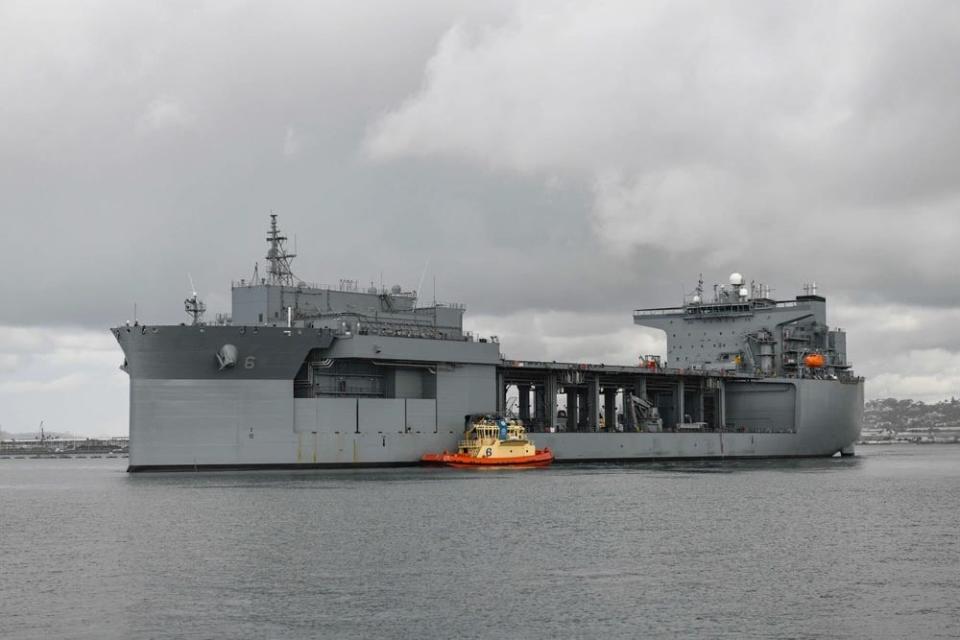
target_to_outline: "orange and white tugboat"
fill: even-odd
[[[474,415],[467,417],[467,426],[465,430],[464,439],[460,442],[456,453],[426,453],[421,459],[424,463],[438,464],[456,467],[490,466],[547,466],[555,459],[550,449],[537,450],[533,442],[527,437],[525,429],[519,421],[491,415]]]

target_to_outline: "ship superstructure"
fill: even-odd
[[[328,329],[344,336],[357,334],[459,340],[466,340],[462,327],[463,306],[455,304],[421,305],[416,291],[404,291],[400,285],[360,288],[357,281],[341,279],[336,287],[306,283],[293,274],[291,263],[295,255],[287,252],[285,245],[287,238],[280,233],[274,213],[267,239],[269,248],[266,258],[268,265],[267,276],[259,278],[257,268],[251,281],[241,280],[232,284],[232,315],[224,320],[239,326],[278,325]]]
[[[462,304],[421,304],[419,293],[399,286],[359,288],[357,281],[341,280],[337,286],[310,284],[297,278],[275,215],[270,218],[266,272],[232,284],[232,313],[207,324],[204,305],[195,292],[184,303],[191,323],[175,326],[125,325],[112,330],[126,355],[123,367],[130,376],[130,470],[416,464],[426,452],[456,449],[466,415],[506,413],[508,393],[517,395],[517,416],[560,461],[721,457],[828,455],[849,450],[860,433],[864,387],[846,362],[844,333],[827,328],[825,300],[810,289],[794,300],[776,301],[762,285],[745,286],[738,273],[706,303],[701,286],[681,307],[635,311],[634,322],[667,332],[667,361],[645,358],[639,364],[619,366],[503,360],[496,337],[482,338],[464,330]]]
[[[663,330],[667,336],[667,361],[678,368],[728,372],[760,376],[809,377],[840,376],[851,369],[846,359],[846,334],[841,330],[830,330],[826,320],[826,299],[816,294],[816,284],[805,285],[803,294],[791,300],[775,300],[768,285],[751,282],[748,287],[742,274],[732,273],[727,284],[714,286],[712,300],[705,301],[702,278],[695,292],[679,307],[643,309],[634,312],[634,323]],[[816,366],[810,366],[813,354],[823,358]]]

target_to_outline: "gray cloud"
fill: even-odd
[[[960,45],[957,22],[943,19],[958,12],[952,3],[919,3],[905,16],[902,3],[842,3],[835,5],[679,2],[650,5],[613,1],[557,8],[548,3],[527,3],[500,29],[449,29],[426,68],[424,87],[372,126],[365,147],[374,158],[434,157],[461,158],[523,175],[566,174],[591,189],[593,231],[605,250],[623,257],[659,248],[687,260],[731,270],[749,262],[753,272],[785,277],[801,268],[845,292],[865,288],[890,300],[944,304],[936,286],[905,286],[922,278],[925,284],[949,286],[955,260],[952,248],[960,238],[960,219],[954,213],[960,203],[960,116],[954,106],[960,84],[950,61]],[[888,257],[909,254],[907,265]],[[655,262],[644,266],[662,273]]]
[[[471,327],[502,336],[509,356],[631,361],[663,340],[631,325],[631,308],[676,304],[702,270],[708,283],[736,270],[774,285],[779,296],[793,297],[804,281],[817,280],[830,299],[836,324],[846,324],[858,369],[896,391],[960,388],[960,373],[946,366],[935,385],[922,386],[937,364],[960,354],[949,321],[957,312],[955,247],[960,239],[960,77],[951,69],[960,52],[959,8],[948,2],[846,2],[833,4],[738,2],[469,3],[436,0],[412,3],[293,5],[214,3],[5,2],[0,8],[0,205],[4,230],[0,323],[19,342],[0,345],[0,394],[27,423],[30,393],[10,384],[59,380],[63,394],[88,393],[102,379],[119,411],[96,421],[121,423],[125,396],[114,375],[120,352],[75,351],[76,370],[62,371],[41,345],[51,332],[83,337],[131,317],[134,301],[147,322],[180,322],[189,271],[214,312],[229,309],[229,280],[248,276],[264,252],[265,213],[275,210],[300,251],[294,270],[305,279],[333,284],[340,276],[414,286],[428,258],[427,295],[436,275],[438,299],[467,302]],[[887,321],[916,316],[916,331]]]

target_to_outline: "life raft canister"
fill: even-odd
[[[826,364],[826,359],[821,353],[813,353],[806,355],[803,359],[803,365],[809,368],[823,368]]]

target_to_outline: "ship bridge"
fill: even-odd
[[[260,273],[259,266],[255,266],[253,277],[231,283],[232,305],[230,316],[219,318],[221,323],[245,326],[281,326],[330,330],[341,335],[374,335],[466,341],[471,337],[463,331],[462,319],[466,309],[462,304],[433,302],[424,306],[417,291],[404,288],[397,284],[388,287],[383,285],[362,288],[356,280],[342,279],[335,285],[304,282],[293,273],[291,263],[296,256],[286,250],[286,238],[278,228],[276,216],[272,214],[267,237],[268,249],[266,257],[268,267],[265,274]]]
[[[634,310],[634,324],[664,330],[667,340],[667,361],[672,366],[685,369],[738,373],[756,376],[813,377],[842,377],[850,375],[846,354],[846,337],[844,331],[831,329],[826,321],[826,298],[816,294],[816,284],[806,285],[804,293],[791,300],[773,300],[770,287],[754,282],[746,285],[742,275],[735,273],[730,276],[729,285],[715,285],[713,299],[705,301],[702,279],[696,290],[678,307],[642,309]]]

